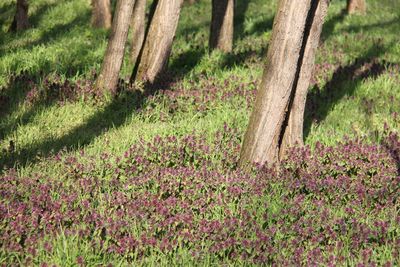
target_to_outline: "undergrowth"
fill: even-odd
[[[207,52],[211,1],[203,0],[184,6],[167,73],[145,95],[136,90],[141,84],[129,85],[126,80],[132,70],[132,63],[124,61],[118,94],[107,100],[91,86],[100,67],[109,32],[90,28],[90,2],[75,0],[65,1],[39,0],[30,2],[30,29],[16,34],[7,32],[14,12],[14,0],[0,2],[0,166],[2,170],[0,188],[0,265],[58,265],[62,266],[125,265],[208,265],[215,264],[246,265],[399,265],[399,177],[400,81],[399,0],[369,0],[367,16],[348,16],[342,11],[346,1],[332,1],[324,28],[307,102],[304,127],[306,148],[294,148],[279,169],[255,168],[248,172],[238,169],[237,164],[241,143],[261,75],[277,1],[236,1],[234,53]]]

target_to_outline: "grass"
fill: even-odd
[[[263,62],[271,32],[277,1],[238,1],[236,7],[234,52],[230,55],[208,52],[208,41],[210,14],[210,1],[202,0],[194,5],[184,5],[169,65],[166,83],[159,86],[159,92],[144,99],[128,91],[113,99],[98,102],[94,100],[61,101],[55,96],[42,101],[27,101],[29,93],[33,88],[44,94],[59,90],[50,84],[61,85],[65,80],[74,83],[93,79],[93,72],[99,71],[109,32],[90,28],[90,6],[88,1],[71,0],[65,1],[45,0],[31,1],[29,13],[32,28],[20,33],[7,33],[14,11],[14,1],[5,0],[0,3],[0,147],[0,165],[3,170],[14,166],[20,175],[29,176],[38,173],[55,177],[62,176],[63,167],[51,158],[62,150],[64,157],[86,155],[97,157],[103,152],[121,156],[133,144],[150,141],[156,136],[183,136],[193,133],[202,133],[209,142],[213,142],[216,133],[226,125],[238,130],[237,136],[240,140],[246,128],[255,90],[262,74]],[[374,145],[384,139],[385,127],[398,133],[400,127],[400,36],[400,1],[382,0],[370,0],[366,16],[348,16],[342,12],[346,1],[332,1],[322,36],[314,79],[308,99],[305,123],[305,143],[313,147],[319,142],[328,145],[335,145],[346,137],[361,137]],[[127,264],[120,257],[108,256],[100,257],[91,250],[90,245],[73,236],[66,237],[61,234],[52,242],[56,252],[49,254],[43,249],[36,263],[43,261],[64,265],[72,265],[79,251],[87,251],[92,265],[113,262],[115,266]],[[161,263],[165,260],[185,264],[173,256],[155,253],[142,264]],[[128,78],[133,66],[126,59],[120,77]],[[219,261],[213,255],[203,263]],[[186,251],[176,253],[187,261]]]
[[[102,108],[81,103],[68,103],[61,107],[54,102],[31,106],[26,105],[23,100],[29,88],[26,84],[19,85],[11,79],[24,73],[40,87],[46,75],[59,75],[64,79],[77,80],[91,78],[90,71],[99,69],[106,44],[107,33],[89,28],[90,6],[80,1],[68,1],[58,4],[53,1],[38,1],[32,4],[30,10],[32,29],[16,34],[6,33],[7,25],[12,19],[12,5],[7,1],[2,4],[4,11],[1,19],[5,22],[2,31],[0,84],[3,88],[1,93],[10,97],[7,112],[3,112],[0,128],[1,147],[6,148],[12,139],[16,145],[17,152],[31,158],[39,154],[47,155],[51,150],[60,150],[63,146],[76,148],[82,146],[96,153],[104,147],[104,140],[128,140],[111,148],[122,151],[141,134],[149,138],[158,134],[169,134],[173,128],[178,133],[200,128],[209,133],[224,121],[231,123],[236,116],[241,129],[245,128],[249,111],[245,109],[236,110],[237,103],[219,103],[217,114],[210,114],[213,118],[204,119],[207,125],[197,122],[194,113],[177,114],[176,124],[164,125],[157,120],[149,123],[150,118],[145,118],[134,110],[137,106],[129,97],[116,103],[105,103]],[[392,113],[398,109],[398,75],[388,73],[385,69],[399,62],[399,47],[397,34],[399,14],[395,12],[396,2],[370,2],[368,17],[342,15],[343,2],[332,3],[323,34],[323,43],[317,60],[319,64],[330,64],[319,78],[318,88],[313,88],[319,96],[315,98],[316,110],[311,112],[318,114],[317,119],[308,114],[306,121],[306,143],[313,145],[317,140],[331,145],[342,139],[343,135],[364,135],[376,141],[376,132],[382,130],[384,122],[394,129],[399,127],[398,121],[392,118]],[[252,1],[237,5],[235,52],[232,56],[219,53],[208,54],[207,42],[208,38],[210,6],[205,1],[193,6],[185,6],[174,46],[170,65],[172,74],[184,85],[191,81],[197,86],[200,76],[211,77],[221,82],[233,75],[240,77],[241,81],[248,82],[250,77],[257,82],[262,72],[262,60],[271,30],[273,16],[276,4]],[[352,67],[355,61],[364,60],[367,65],[375,59],[379,60],[380,73],[367,73],[362,77],[354,78],[352,72],[358,71],[363,65]],[[364,99],[373,99],[372,111],[364,111]],[[126,60],[121,77],[127,77],[132,69]],[[157,105],[155,115],[163,106],[146,100],[142,105]],[[329,96],[324,94],[326,85],[332,77],[331,86]],[[340,68],[348,68],[340,78],[334,74]],[[385,99],[394,99],[390,109],[386,108]],[[138,132],[137,130],[150,128],[155,130]],[[132,133],[128,130],[133,125],[136,130]],[[98,128],[104,129],[104,136],[100,133]],[[229,114],[235,114],[231,119]]]

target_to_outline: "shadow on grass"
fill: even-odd
[[[57,0],[56,2],[50,3],[45,4],[38,7],[33,14],[30,14],[29,19],[29,21],[32,27],[37,27],[37,26],[45,13],[51,8],[55,7],[58,3]]]
[[[347,15],[347,11],[346,8],[343,8],[337,15],[333,16],[323,24],[323,30],[321,36],[321,40],[327,39],[329,37],[333,34],[334,30],[336,25],[341,22],[345,19]]]
[[[42,80],[45,80],[48,74],[54,72],[54,65],[51,61],[42,60],[37,67],[38,71],[33,72],[25,72],[10,78],[8,84],[0,93],[0,118],[2,119],[17,110],[20,105],[24,102],[27,97],[27,93],[34,87],[41,87]],[[67,32],[74,27],[87,25],[89,21],[89,12],[65,24],[61,24],[45,31],[40,39],[26,44],[23,48],[30,49],[37,45],[63,38],[70,33]],[[7,124],[0,127],[0,139],[2,139],[15,129],[16,124],[23,125],[27,124],[43,106],[49,106],[53,104],[52,100],[45,103],[35,103],[30,107],[19,117],[16,120],[10,121],[11,125]],[[77,72],[81,73],[91,65],[84,61],[73,61],[72,63],[64,67],[67,78],[76,75]],[[86,52],[91,47],[77,46],[69,51],[71,58],[79,57],[80,55],[84,56]],[[50,6],[41,6],[36,16],[40,13]],[[8,52],[5,46],[0,52],[0,56]],[[34,20],[38,20],[38,17],[35,17]]]
[[[178,80],[181,79],[192,70],[196,67],[196,65],[200,62],[202,58],[206,53],[205,49],[199,50],[201,49],[197,49],[195,50],[189,50],[179,55],[169,66],[169,71],[173,73],[176,77],[174,77]]]
[[[27,85],[30,83],[30,78],[24,74],[19,75],[19,76],[12,78],[11,85],[4,90],[0,91],[0,119],[4,118],[16,110],[20,104],[24,101],[26,95],[29,90]],[[16,121],[12,120],[11,122],[6,124],[4,122],[0,129],[0,140],[6,137],[10,132],[14,131],[17,123]],[[25,112],[23,118],[20,120],[26,121],[33,114],[30,112]]]
[[[235,26],[234,35],[234,41],[240,39],[244,36],[244,25],[246,14],[250,1],[251,0],[248,0],[244,1],[236,1],[235,6],[234,15],[234,28]]]
[[[396,18],[394,18],[388,21],[383,22],[375,23],[364,25],[352,25],[347,27],[342,31],[349,32],[354,32],[367,31],[371,30],[375,28],[384,28],[392,26],[398,26],[398,29],[400,29],[400,18],[398,17]]]
[[[5,138],[18,127],[23,126],[31,122],[38,112],[39,112],[44,108],[51,106],[56,102],[62,102],[75,99],[76,100],[78,96],[83,95],[83,91],[87,88],[88,81],[83,81],[72,82],[68,80],[63,81],[60,76],[44,76],[42,82],[37,81],[36,77],[30,76],[26,74],[22,74],[12,78],[9,86],[0,92],[0,117],[3,121],[0,125],[0,140]],[[9,116],[14,112],[20,110],[23,104],[23,112],[18,112],[16,116]]]
[[[225,54],[222,61],[221,66],[222,68],[226,68],[230,69],[235,66],[248,65],[250,65],[249,66],[254,64],[261,63],[264,55],[266,51],[266,48],[262,48],[259,52],[259,50],[248,50],[241,52],[233,54]]]
[[[10,28],[8,27],[11,26],[12,17],[14,16],[16,8],[16,3],[12,2],[8,2],[10,3],[5,4],[1,7],[0,8],[0,25],[4,25],[7,21],[10,21],[10,25],[6,28]]]
[[[249,31],[247,35],[259,35],[264,33],[269,30],[271,30],[273,26],[274,16],[272,16],[264,20],[257,22],[253,25],[251,30]]]
[[[44,31],[41,35],[40,39],[30,42],[28,42],[24,45],[19,48],[30,49],[38,45],[45,44],[51,41],[53,42],[62,37],[68,36],[69,32],[72,28],[87,25],[89,28],[90,17],[90,13],[88,10],[85,14],[78,16],[71,21],[64,23],[56,25],[55,26]],[[9,53],[8,49],[9,48],[5,47],[0,50],[0,56]],[[14,35],[16,39],[19,37]]]
[[[28,19],[30,26],[27,30],[37,27],[38,24],[42,17],[46,12],[46,11],[55,6],[56,6],[57,2],[53,2],[55,3],[51,3],[39,6],[40,7],[36,8],[34,12],[30,12],[29,15]],[[6,21],[10,20],[10,25],[7,25],[7,32],[12,23],[12,19],[15,13],[16,5],[15,3],[8,3],[10,4],[4,6],[4,7],[0,8],[0,14],[7,14],[5,15],[1,15],[0,18],[0,24],[4,24],[7,22]],[[9,37],[18,38],[22,33],[22,36],[24,31],[20,31],[16,32],[10,32],[8,33]],[[0,38],[0,45],[3,45],[7,40],[7,38]],[[0,55],[2,54],[1,52]]]
[[[374,45],[363,56],[356,59],[350,64],[346,66],[339,66],[334,72],[331,79],[327,82],[323,88],[321,89],[316,86],[310,91],[307,97],[304,127],[304,138],[307,138],[310,132],[312,123],[324,120],[335,105],[345,96],[352,96],[356,90],[365,79],[376,78],[388,69],[392,64],[378,59],[379,56],[384,53],[385,49],[379,45]]]
[[[346,32],[353,33],[364,31],[368,31],[377,28],[385,28],[396,25],[400,25],[400,18],[398,17],[387,21],[368,24],[366,25],[359,25],[353,24],[340,30],[340,33]],[[335,26],[342,22],[346,17],[351,16],[347,14],[346,7],[337,14],[329,19],[324,23],[323,30],[321,35],[321,39],[324,40],[328,38],[333,34],[335,30]]]
[[[40,159],[52,155],[65,148],[69,150],[79,149],[93,141],[93,139],[111,128],[117,128],[124,124],[126,120],[129,116],[143,105],[147,95],[143,95],[140,91],[123,91],[110,102],[105,107],[99,108],[99,111],[87,120],[84,124],[77,127],[60,138],[47,140],[33,144],[29,147],[14,151],[15,152],[2,153],[0,157],[0,169],[16,166],[22,167],[34,163]]]

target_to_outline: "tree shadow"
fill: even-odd
[[[254,64],[261,63],[263,58],[262,55],[264,55],[266,51],[265,47],[260,50],[262,51],[252,50],[247,50],[232,54],[225,54],[223,60],[221,64],[221,67],[225,68],[230,69],[235,66],[249,65],[249,66]]]
[[[79,16],[75,17],[71,22],[59,24],[43,32],[40,39],[28,42],[19,48],[31,49],[36,46],[47,43],[51,41],[54,41],[62,37],[65,37],[69,30],[70,30],[74,27],[86,25],[89,25],[90,17],[90,13],[89,11]],[[7,48],[5,47],[0,50],[0,56],[1,56],[9,52]]]
[[[21,103],[25,101],[27,94],[34,86],[40,87],[43,79],[45,81],[48,74],[54,72],[53,63],[45,61],[40,61],[40,66],[36,68],[39,70],[30,72],[26,71],[22,73],[10,78],[7,86],[1,91],[0,96],[2,105],[0,109],[0,118],[3,118],[15,111]],[[89,21],[88,12],[82,16],[78,16],[73,20],[65,24],[58,25],[44,32],[44,33],[40,39],[26,44],[23,48],[30,49],[37,45],[56,40],[59,38],[67,38],[69,30],[76,26],[86,25]],[[20,116],[18,122],[23,125],[29,122],[42,107],[52,105],[52,101],[38,104],[36,103],[32,106]],[[88,66],[87,62],[81,61],[74,61],[67,66],[64,66],[65,70],[65,74],[67,77],[76,75],[76,73],[80,72],[82,73]],[[85,54],[88,47],[77,46],[69,52],[71,57],[78,57]],[[11,132],[13,127],[10,125],[0,128],[0,138],[3,138]],[[4,48],[0,50],[0,56],[9,52]]]
[[[331,18],[324,23],[322,32],[321,36],[321,40],[325,40],[326,39],[333,34],[334,30],[336,25],[341,22],[346,18],[347,14],[346,8],[344,8],[336,15],[331,17]]]
[[[28,18],[30,26],[28,29],[35,28],[38,24],[40,20],[47,10],[57,5],[57,3],[55,2],[39,6],[33,13],[29,13],[29,17]],[[14,16],[15,12],[15,3],[8,3],[10,4],[4,6],[4,7],[0,8],[0,14],[6,14],[2,16],[0,16],[0,24],[5,24],[10,18]],[[16,32],[8,32],[8,36],[14,38],[15,38],[20,35],[20,33],[25,31],[20,31]],[[8,38],[0,38],[0,46],[7,42]],[[8,30],[11,25],[11,24],[7,26]],[[9,14],[7,16],[7,13],[11,13]],[[1,56],[1,52],[0,50],[0,54]]]
[[[181,54],[175,59],[173,61],[169,66],[168,68],[170,72],[174,73],[177,77],[175,77],[179,80],[182,79],[185,75],[191,72],[197,65],[201,60],[206,53],[207,52],[203,49],[193,49],[185,52]]]
[[[388,27],[394,25],[399,25],[400,19],[399,17],[389,20],[389,21],[373,23],[365,25],[362,25],[352,24],[349,26],[340,30],[340,32],[350,32],[354,33],[362,31],[367,31],[371,30],[375,28],[383,28]],[[332,17],[324,23],[323,30],[321,36],[321,40],[324,40],[328,38],[333,34],[335,30],[335,26],[340,23],[343,22],[344,19],[349,16],[347,13],[346,8],[343,8],[339,13]]]
[[[0,25],[4,25],[8,20],[14,16],[16,8],[16,3],[12,2],[5,4],[1,7],[0,8]]]
[[[272,29],[273,26],[274,16],[272,16],[264,20],[256,22],[248,33],[248,35],[259,35],[265,33],[268,29]]]
[[[243,1],[235,1],[234,20],[234,41],[235,41],[242,38],[244,34],[244,28],[245,16],[249,6],[250,0],[245,0]]]
[[[387,70],[393,64],[377,58],[386,50],[380,45],[374,45],[362,56],[353,61],[352,63],[346,66],[339,66],[334,72],[331,79],[326,83],[322,89],[315,85],[308,94],[306,102],[304,129],[303,131],[305,139],[309,135],[312,123],[321,121],[325,119],[336,104],[346,95],[351,96],[364,80],[371,78],[376,78]]]
[[[352,25],[347,27],[342,31],[349,32],[354,32],[367,31],[376,28],[381,28],[388,27],[394,25],[400,26],[400,17],[397,17],[385,22],[374,23],[366,25]]]
[[[148,95],[136,90],[123,90],[118,95],[104,107],[98,109],[99,111],[92,116],[83,124],[73,129],[68,133],[61,137],[56,139],[48,139],[44,141],[33,144],[29,147],[14,151],[9,151],[0,155],[0,169],[18,166],[22,167],[36,162],[42,158],[48,157],[66,148],[72,150],[81,148],[88,144],[99,135],[112,128],[117,128],[124,124],[129,116],[134,112],[142,107]]]
[[[25,74],[22,74],[12,78],[11,85],[5,89],[0,92],[0,118],[4,118],[16,110],[18,107],[24,100],[28,91],[29,91],[29,87],[31,80],[29,76]],[[12,121],[8,123],[4,123],[0,128],[0,140],[6,137],[9,133],[13,131],[16,126],[16,121],[12,120]],[[23,122],[24,121],[33,115],[31,112],[25,112],[24,115],[27,115],[23,118]]]
[[[0,118],[3,119],[8,118],[0,124],[0,140],[4,139],[18,127],[29,124],[39,111],[50,106],[57,102],[61,102],[73,98],[75,92],[79,89],[82,91],[82,86],[78,85],[83,81],[77,81],[76,83],[72,83],[68,80],[62,81],[61,77],[56,75],[54,77],[50,76],[45,76],[41,84],[35,81],[36,78],[27,74],[20,74],[20,75],[13,77],[10,86],[0,92]],[[21,115],[10,117],[10,114],[19,110],[21,105],[24,105],[24,109]]]
[[[45,107],[53,105],[55,99],[45,100],[47,101],[34,102],[24,108],[23,113],[14,118],[4,119],[8,116],[19,109],[21,105],[29,98],[28,93],[35,88],[40,91],[48,76],[48,74],[54,72],[51,62],[50,64],[44,61],[40,63],[41,67],[39,67],[40,71],[32,73],[25,72],[10,78],[7,86],[0,91],[0,118],[4,120],[0,126],[0,140],[4,139],[7,136],[14,131],[17,126],[22,126],[27,124]],[[67,78],[75,75],[79,72],[83,72],[87,66],[87,62],[79,61],[75,61],[71,64],[65,67],[65,73]],[[84,54],[86,48],[77,46],[75,49],[70,51],[72,57]],[[44,40],[50,40],[53,33],[59,31],[59,27],[58,29],[51,30],[44,36]],[[71,24],[63,25],[62,29],[67,29],[69,25],[73,25],[74,21]]]
[[[39,6],[32,15],[31,13],[29,17],[29,22],[31,23],[31,27],[36,27],[39,23],[43,15],[51,8],[57,5],[57,2],[52,2],[54,3],[48,3],[44,5]]]

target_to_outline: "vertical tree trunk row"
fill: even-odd
[[[284,133],[284,124],[289,114],[290,103],[295,96],[298,85],[303,83],[300,77],[305,80],[308,75],[306,72],[307,68],[301,71],[303,64],[308,65],[309,61],[313,61],[312,50],[312,41],[308,44],[309,48],[307,50],[307,44],[311,34],[313,34],[312,27],[320,2],[325,0],[318,1],[308,0],[299,0],[295,1],[287,0],[280,0],[278,9],[274,22],[273,31],[267,55],[267,61],[261,83],[258,90],[255,104],[245,136],[242,148],[240,162],[241,166],[246,166],[249,162],[262,164],[271,164],[275,162],[279,159],[279,151]],[[304,58],[307,52],[310,58]],[[302,98],[299,93],[298,98]]]
[[[23,30],[29,28],[28,12],[29,6],[27,0],[17,0],[16,8],[16,12],[11,26],[9,30],[10,31],[14,31],[12,32]]]
[[[118,82],[119,74],[122,65],[124,54],[125,46],[128,34],[129,27],[131,19],[132,12],[135,0],[118,0],[114,17],[112,25],[112,30],[111,34],[102,66],[100,74],[96,82],[96,88],[103,90],[108,90],[115,91]]]
[[[303,132],[304,116],[307,94],[313,70],[314,69],[315,57],[318,47],[323,24],[326,16],[329,4],[329,0],[320,0],[313,20],[312,20],[310,32],[306,44],[299,77],[293,101],[291,102],[289,115],[286,128],[284,124],[284,133],[281,145],[280,146],[280,158],[283,158],[287,152],[288,148],[297,144],[299,145],[303,145]]]
[[[153,83],[164,70],[167,65],[172,46],[173,41],[178,23],[183,0],[159,0],[153,16],[140,54],[132,76],[133,80],[142,81]]]
[[[139,55],[140,51],[142,47],[145,36],[145,26],[146,4],[146,0],[136,0],[133,11],[132,18],[132,23],[131,27],[132,31],[132,45],[130,53],[130,61],[134,64],[135,64]]]
[[[234,0],[212,0],[212,15],[211,24],[209,45],[211,50],[217,49],[226,52],[231,52],[233,43],[234,23]]]
[[[91,22],[93,27],[99,28],[103,28],[107,29],[111,27],[112,15],[111,16],[110,0],[92,0],[92,18]]]
[[[347,10],[348,14],[357,14],[355,13],[361,14],[365,14],[366,12],[366,4],[365,0],[347,0]]]

